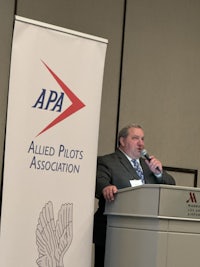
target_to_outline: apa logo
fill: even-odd
[[[193,203],[197,203],[197,201],[195,193],[191,192],[189,194],[189,199],[185,202],[187,203],[192,202]]]
[[[65,119],[82,108],[86,106],[85,105],[68,87],[54,72],[50,69],[44,61],[42,61],[42,62],[56,81],[59,85],[63,91],[62,93],[61,91],[60,95],[55,91],[51,90],[49,95],[47,95],[46,90],[42,88],[42,91],[40,95],[33,106],[31,107],[35,108],[46,109],[44,110],[50,109],[51,111],[55,111],[61,112],[62,105],[65,93],[71,102],[71,105],[68,107],[58,116],[36,135],[38,136]]]

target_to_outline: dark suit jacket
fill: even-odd
[[[102,192],[103,188],[109,185],[115,185],[119,189],[125,188],[131,186],[130,180],[136,179],[140,179],[137,174],[135,170],[125,155],[118,149],[114,153],[99,157],[98,156],[97,163],[96,191],[95,195],[99,200],[99,207],[94,217],[94,224],[93,239],[94,243],[102,245],[105,241],[106,231],[106,217],[107,216],[103,215],[105,206],[105,201],[103,197]],[[143,171],[144,175],[145,183],[150,184],[166,184],[175,185],[175,181],[174,181],[173,177],[164,171],[161,178],[156,178],[149,168],[144,159],[141,158],[140,161]]]

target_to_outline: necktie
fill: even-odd
[[[134,167],[136,171],[136,172],[141,179],[143,184],[144,182],[144,177],[142,169],[140,165],[136,159],[132,159],[132,162]]]

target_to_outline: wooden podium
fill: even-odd
[[[189,187],[183,187],[164,185],[142,185],[137,187],[120,190],[117,194],[114,202],[106,203],[105,212],[108,218],[106,248],[105,263],[105,267],[188,267],[199,266],[200,262],[200,189]]]

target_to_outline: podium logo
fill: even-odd
[[[35,103],[32,107],[47,110],[61,112],[63,101],[64,95],[66,95],[71,102],[71,105],[68,107],[51,122],[38,133],[37,136],[38,136],[65,119],[70,116],[84,107],[85,107],[85,105],[68,87],[52,70],[48,67],[46,63],[42,61],[42,62],[56,81],[60,87],[63,91],[60,95],[55,91],[50,91],[50,92],[49,96],[44,88]]]
[[[191,203],[197,203],[196,197],[195,193],[191,192],[189,194],[189,199],[185,202],[188,203],[190,202]]]

